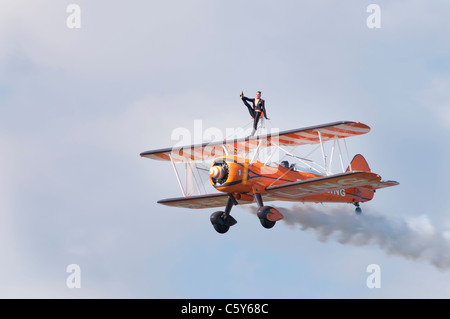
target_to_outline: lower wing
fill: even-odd
[[[267,192],[264,197],[267,197],[272,200],[300,200],[304,197],[336,190],[358,187],[373,187],[370,185],[379,185],[381,183],[381,177],[375,173],[359,171],[353,171],[344,173],[310,179],[266,188]]]
[[[339,190],[344,188],[363,187],[375,189],[390,186],[398,185],[397,182],[390,181],[386,182],[382,181],[380,176],[374,173],[368,172],[354,172],[356,171],[321,177],[269,187],[262,194],[264,201],[285,200],[299,200],[303,197],[335,190]],[[224,193],[211,194],[164,199],[157,202],[169,206],[196,209],[220,207],[225,207],[228,200],[228,194]],[[247,204],[253,201],[242,201],[241,199],[240,204]]]
[[[223,207],[227,204],[228,198],[228,194],[224,193],[219,193],[217,194],[213,194],[199,195],[187,197],[182,197],[165,199],[157,201],[159,204],[163,204],[168,206],[189,208],[193,209],[210,208],[219,207]]]

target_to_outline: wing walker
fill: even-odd
[[[154,150],[142,152],[139,156],[157,160],[171,162],[178,180],[183,196],[159,200],[158,203],[170,206],[194,209],[215,208],[220,207],[225,209],[212,213],[210,220],[215,230],[220,233],[225,233],[238,222],[230,214],[233,206],[254,203],[258,206],[257,215],[263,227],[271,228],[284,216],[275,208],[266,204],[275,201],[327,203],[349,203],[355,205],[355,214],[361,214],[360,204],[372,200],[377,189],[398,185],[396,181],[382,180],[380,175],[373,173],[364,157],[358,153],[350,162],[345,138],[365,134],[370,131],[370,127],[360,122],[341,121],[303,128],[215,142]],[[321,151],[323,163],[319,164],[307,156],[298,156],[285,148],[311,144]],[[201,182],[203,172],[208,172],[209,183],[219,192],[208,193]],[[291,165],[287,161],[275,162],[271,161],[277,151],[297,161]],[[332,163],[334,157],[339,157],[340,173],[331,173]],[[185,186],[176,166],[181,164],[185,167]],[[326,142],[332,145],[330,158],[327,157],[324,146]],[[341,142],[347,151],[347,167],[344,166],[344,159]],[[266,149],[266,155],[261,160],[261,151]],[[211,162],[209,169],[201,166]]]

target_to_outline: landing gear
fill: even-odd
[[[270,212],[271,211],[269,210],[273,208],[269,206],[263,206],[258,209],[257,214],[258,217],[262,226],[265,228],[269,229],[273,227],[276,223],[276,221],[272,221],[267,218],[267,216]]]
[[[362,213],[362,209],[360,208],[360,204],[358,203],[354,203],[355,207],[356,205],[355,212],[358,216],[359,215]]]
[[[231,226],[232,226],[238,222],[230,215],[226,216],[225,212],[221,211],[220,211],[213,213],[210,218],[212,224],[214,228],[217,232],[222,234],[227,232]]]
[[[237,205],[238,203],[233,195],[229,193],[227,204],[224,211],[219,211],[215,212],[210,216],[210,220],[215,230],[219,233],[223,234],[227,232],[231,226],[235,225],[237,222],[230,214],[233,205]],[[284,217],[278,210],[270,206],[264,206],[263,203],[262,198],[260,193],[255,193],[254,198],[258,206],[257,216],[260,220],[262,226],[267,229],[271,228],[275,225],[276,221],[280,220]]]
[[[276,223],[276,221],[280,220],[284,217],[283,216],[279,211],[274,208],[270,206],[264,206],[263,203],[262,198],[260,193],[254,193],[254,197],[258,207],[257,215],[260,221],[261,225],[265,228],[269,229],[273,227]]]
[[[236,200],[233,195],[230,194],[228,200],[226,207],[225,206],[225,211],[219,211],[214,213],[210,216],[210,220],[214,228],[217,232],[222,234],[227,232],[231,226],[235,225],[237,222],[230,214],[232,206],[238,204]]]

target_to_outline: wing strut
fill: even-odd
[[[340,162],[342,170],[342,172],[345,172],[345,168],[343,163],[343,159],[340,145],[339,139],[335,136],[335,141],[337,142],[339,153]]]
[[[352,170],[351,161],[349,155],[348,149],[347,146],[345,139],[343,139],[345,148],[346,148],[347,157],[349,162],[349,167],[350,171],[354,171]]]
[[[265,167],[267,164],[271,159],[275,153],[279,148],[279,146],[274,144],[273,150],[272,151],[270,155],[267,159],[264,164]]]
[[[329,172],[326,160],[326,157],[323,144],[322,136],[320,130],[317,131],[319,138],[320,144],[323,158],[325,171],[327,176],[329,175]]]
[[[194,171],[192,165],[192,161],[189,161],[190,172],[194,179],[198,193],[200,194],[201,193],[198,182],[197,183],[197,179],[194,173]],[[191,194],[192,196],[192,193]]]
[[[179,184],[181,190],[184,197],[187,197],[185,192],[182,186],[182,184],[177,170],[172,157],[171,154],[168,154],[169,156],[173,167]]]

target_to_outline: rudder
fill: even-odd
[[[352,171],[360,171],[369,172],[371,171],[369,166],[365,158],[360,154],[356,154],[350,163],[350,165],[347,169],[347,172],[350,171],[350,166]],[[372,200],[374,196],[375,190],[368,188],[363,187],[359,187],[354,189],[355,193],[360,198],[359,202],[366,202]]]
[[[356,154],[350,163],[350,165],[347,169],[346,172],[350,171],[362,171],[369,172],[371,171],[369,166],[365,158],[360,154]]]

